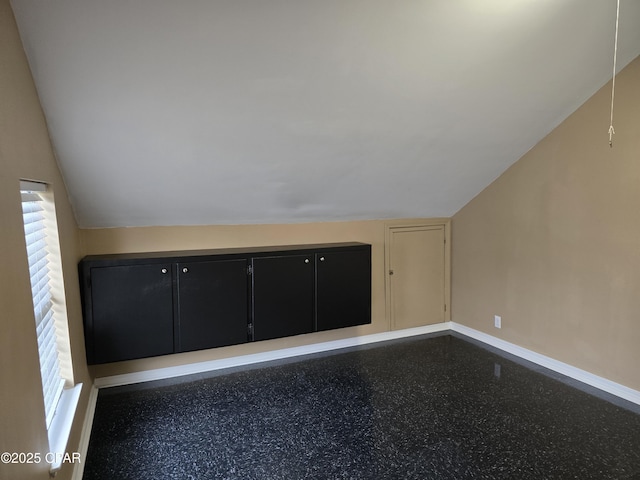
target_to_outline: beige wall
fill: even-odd
[[[616,88],[614,148],[608,146],[610,84],[604,87],[564,122],[453,217],[452,320],[491,334],[635,389],[640,389],[640,206],[640,57],[617,77]],[[502,330],[493,328],[493,314],[502,315]]]
[[[356,221],[300,224],[267,225],[120,228],[80,230],[85,253],[90,254],[239,247],[357,241],[372,244],[372,324],[330,331],[216,349],[92,367],[92,372],[97,377],[203,361],[282,348],[345,338],[390,330],[385,316],[384,253],[385,221]]]
[[[1,377],[0,400],[0,452],[39,452],[44,455],[48,450],[35,330],[22,219],[19,179],[24,178],[44,181],[53,185],[56,202],[66,289],[75,380],[85,384],[68,451],[77,451],[81,426],[84,418],[89,392],[89,379],[85,360],[76,265],[80,252],[77,226],[67,198],[67,194],[50,145],[48,132],[8,0],[0,0],[0,251],[2,255],[2,274],[0,278],[0,367]],[[48,479],[48,465],[0,465],[0,479]],[[61,479],[70,478],[72,468],[67,465],[57,476]]]

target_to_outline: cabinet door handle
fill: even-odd
[[[304,263],[307,264],[311,261],[309,260],[308,258],[304,260]]]
[[[162,268],[161,271],[162,274],[166,274],[168,272],[167,268]]]
[[[189,271],[187,267],[184,267],[182,270],[183,273],[188,273],[188,271]]]
[[[320,261],[323,262],[325,261],[325,257],[323,255],[321,258],[320,256]]]

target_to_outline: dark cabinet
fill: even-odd
[[[316,327],[318,331],[370,323],[371,313],[371,304],[370,253],[368,249],[337,252],[326,252],[315,255],[316,267]]]
[[[242,343],[248,340],[247,318],[248,310],[247,261],[243,259],[221,261],[185,262],[177,264],[178,294],[178,321],[176,327],[177,351],[190,351]]]
[[[262,340],[312,332],[314,325],[314,266],[312,253],[305,255],[290,255],[252,259],[253,274],[253,340]]]
[[[371,322],[371,275],[370,244],[349,243],[252,249],[240,249],[91,256],[81,260],[79,267],[81,284],[87,358],[89,365],[225,346],[363,324]]]
[[[172,275],[170,264],[144,264],[95,268],[91,269],[91,284],[93,293],[91,297],[91,322],[87,339],[87,353],[94,363],[100,363],[167,354],[174,351],[173,297],[172,292]]]

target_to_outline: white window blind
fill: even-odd
[[[38,344],[45,408],[47,429],[50,426],[65,383],[60,372],[60,362],[58,356],[58,350],[49,272],[49,250],[47,246],[46,210],[42,194],[46,189],[46,185],[33,182],[21,182],[21,191],[24,227],[28,258]]]

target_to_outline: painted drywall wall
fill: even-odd
[[[640,56],[623,70],[616,81],[613,149],[608,144],[611,84],[605,86],[565,121],[452,218],[452,320],[491,334],[635,389],[640,389],[640,294],[640,84]],[[493,328],[494,314],[502,315],[502,329]]]
[[[375,221],[336,222],[299,224],[225,226],[194,226],[121,228],[80,230],[85,253],[90,254],[199,249],[233,247],[307,244],[355,241],[372,244],[372,324],[366,325],[229,347],[91,367],[93,375],[100,377],[228,357],[340,339],[386,331],[390,329],[385,313],[384,254],[385,224],[411,222],[416,220],[398,220],[389,222]]]
[[[77,451],[81,428],[87,405],[90,381],[85,361],[79,293],[76,265],[80,251],[77,226],[67,197],[67,193],[50,145],[48,131],[8,0],[0,0],[0,251],[2,255],[2,274],[0,278],[0,438],[0,452],[37,452],[44,456],[48,451],[48,447],[31,292],[24,238],[19,182],[21,178],[40,180],[51,184],[54,188],[65,284],[75,381],[85,383],[70,440],[69,451]],[[48,465],[43,462],[30,464],[0,464],[0,479],[48,479]],[[63,480],[71,477],[72,465],[66,464],[56,477]]]

